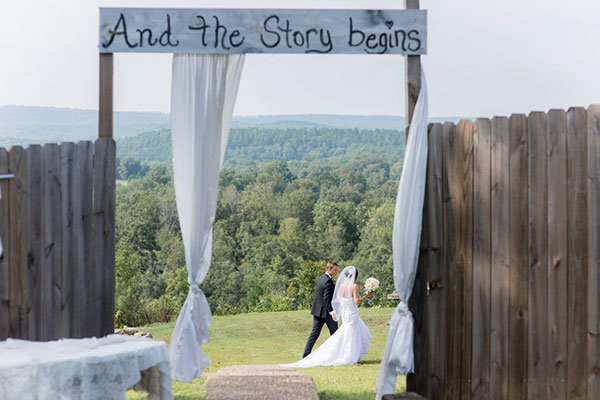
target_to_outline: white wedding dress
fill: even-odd
[[[367,352],[370,342],[370,333],[368,328],[359,315],[358,308],[351,294],[351,291],[344,290],[344,295],[350,294],[350,297],[346,297],[338,296],[339,313],[336,315],[341,315],[342,324],[340,328],[318,348],[306,357],[294,363],[288,364],[281,364],[282,367],[305,368],[309,368],[323,366],[334,366],[354,364],[360,361]],[[354,281],[352,278],[352,285]]]

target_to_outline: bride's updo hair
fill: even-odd
[[[352,276],[353,275],[351,271],[353,270],[349,269],[345,272],[345,276],[348,277]],[[354,268],[354,276],[355,282],[358,275],[358,269],[356,267],[352,267]]]

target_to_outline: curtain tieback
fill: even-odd
[[[413,318],[406,302],[400,301],[393,315],[390,323],[396,327],[394,334],[391,337],[391,350],[388,363],[396,370],[396,374],[401,374],[405,375],[413,370],[412,354],[413,336]]]
[[[193,294],[195,295],[199,293],[202,293],[201,289],[199,288],[197,284],[191,284],[189,287],[189,294]]]
[[[199,343],[206,343],[210,342],[208,328],[212,321],[212,317],[209,305],[205,295],[196,283],[189,286],[188,298],[185,302],[190,301],[190,310],[193,323],[196,328]]]
[[[404,317],[409,315],[410,313],[410,311],[407,304],[403,301],[401,299],[397,307],[396,308],[395,312],[399,314],[399,316]]]

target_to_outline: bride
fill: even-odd
[[[332,304],[334,315],[342,317],[342,326],[316,350],[304,358],[294,363],[288,364],[281,364],[282,367],[307,368],[322,366],[335,366],[353,364],[358,363],[368,350],[370,338],[369,329],[359,316],[358,307],[364,300],[373,294],[373,292],[368,293],[364,296],[359,298],[358,286],[355,282],[358,272],[354,266],[348,266],[340,273],[333,295]]]

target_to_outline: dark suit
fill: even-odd
[[[330,313],[333,309],[331,303],[335,286],[332,279],[326,274],[324,274],[317,279],[314,299],[312,304],[311,313],[313,316],[313,327],[306,344],[303,356],[303,358],[310,354],[315,343],[319,336],[324,324],[326,323],[332,336],[338,328],[338,324],[333,319]]]

